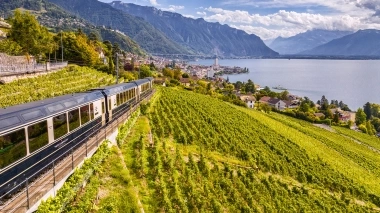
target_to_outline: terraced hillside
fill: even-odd
[[[57,72],[46,75],[14,81],[8,84],[0,85],[0,107],[6,107],[23,103],[40,100],[56,96],[85,91],[89,89],[113,84],[115,82],[115,78],[111,75],[106,74],[90,68],[75,66],[71,66]]]
[[[275,113],[267,114],[239,107],[202,95],[170,88],[159,88],[148,109],[146,116],[140,116],[132,129],[126,128],[120,129],[119,146],[115,147],[109,158],[98,170],[96,181],[87,183],[87,186],[78,196],[77,200],[86,195],[87,187],[92,192],[96,189],[96,193],[86,198],[93,212],[114,212],[139,211],[142,207],[145,212],[380,212],[380,156],[376,149],[376,139],[349,132],[339,128],[328,131],[305,122],[289,118]]]

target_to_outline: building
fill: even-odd
[[[254,96],[250,95],[242,95],[238,98],[244,102],[245,102],[248,108],[252,108],[252,109],[254,108],[254,104],[256,100]]]
[[[284,101],[280,99],[276,98],[268,97],[269,96],[265,96],[261,98],[259,102],[261,103],[265,103],[274,108],[278,110],[283,110],[289,106],[289,102],[288,104],[287,101]]]

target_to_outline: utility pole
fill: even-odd
[[[61,62],[63,62],[63,56],[64,58],[63,51],[63,41],[62,37],[63,33],[61,29],[61,50],[62,58]]]
[[[118,62],[119,57],[118,53],[114,53],[116,54],[116,64],[115,68],[116,74],[116,84],[118,84],[119,74],[119,60]]]

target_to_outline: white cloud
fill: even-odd
[[[202,16],[206,16],[207,14],[207,13],[203,11],[204,12],[198,12],[200,11],[196,12],[196,14]]]
[[[372,16],[376,12],[368,13],[367,11],[367,16],[356,16],[345,14],[336,14],[326,15],[307,13],[300,13],[292,11],[280,10],[275,13],[266,15],[254,14],[250,14],[249,12],[240,10],[227,10],[220,8],[209,7],[204,9],[212,14],[205,17],[205,20],[210,21],[216,21],[225,24],[229,24],[239,29],[244,30],[249,33],[253,33],[259,36],[263,39],[271,39],[280,36],[287,37],[309,30],[314,29],[337,30],[344,30],[355,31],[359,29],[372,28],[380,29],[380,16]],[[370,4],[364,9],[373,8]],[[366,1],[375,1],[373,0],[363,0]],[[345,0],[349,2],[353,0]],[[371,9],[374,11],[377,9]]]
[[[173,12],[177,12],[179,10],[183,10],[184,8],[184,6],[176,5],[169,5],[169,7],[167,8],[162,8],[160,9]]]
[[[158,6],[161,4],[158,4],[157,0],[150,0],[150,3],[154,6]]]

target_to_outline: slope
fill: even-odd
[[[243,31],[232,28],[227,25],[222,25],[218,23],[213,23],[207,22],[203,19],[194,19],[185,17],[180,14],[160,10],[153,7],[148,7],[131,4],[123,3],[120,1],[113,1],[110,5],[127,13],[139,17],[141,17],[165,34],[166,36],[180,44],[188,47],[200,54],[227,56],[276,56],[278,54],[266,46],[258,36],[248,34]]]
[[[0,107],[4,108],[9,106],[26,103],[27,102],[35,101],[62,95],[78,92],[82,92],[94,88],[111,85],[115,83],[115,78],[111,75],[97,71],[97,70],[85,67],[71,66],[62,70],[49,74],[32,78],[17,80],[5,85],[0,85]]]
[[[277,51],[281,54],[296,54],[313,48],[326,43],[334,39],[340,38],[344,36],[353,33],[348,31],[336,31],[322,30],[316,29],[301,33],[296,35],[288,38],[284,38],[280,37],[276,38],[269,46],[271,48],[276,51]]]
[[[71,13],[76,15],[98,26],[104,26],[116,29],[128,35],[142,47],[146,51],[150,53],[177,54],[188,54],[190,52],[180,45],[170,40],[161,32],[157,30],[151,25],[140,18],[137,18],[116,9],[105,3],[100,2],[96,0],[48,0],[60,6]]]
[[[136,126],[130,130],[133,121],[129,121],[119,132],[127,138],[119,137],[118,145],[122,152],[114,150],[113,155],[99,168],[98,189],[100,196],[98,201],[94,195],[87,203],[96,203],[99,210],[125,211],[143,208],[145,212],[325,212],[375,212],[379,210],[380,201],[379,172],[380,158],[378,154],[342,135],[324,130],[305,122],[289,118],[275,113],[267,114],[235,106],[207,96],[171,88],[159,88],[145,116],[138,118]],[[71,205],[73,211],[81,209],[81,205]],[[95,187],[89,182],[89,188]],[[82,194],[87,194],[85,188]],[[78,194],[78,200],[83,199]],[[128,202],[123,202],[128,196]]]
[[[113,43],[117,42],[123,50],[137,54],[141,55],[145,53],[132,39],[127,36],[117,32],[113,30],[102,27],[97,27],[90,23],[67,12],[61,8],[47,1],[43,0],[4,0],[0,5],[0,12],[6,16],[11,15],[13,10],[19,8],[27,10],[34,14],[37,18],[40,24],[44,26],[49,28],[52,32],[59,32],[60,30],[71,31],[76,31],[77,29],[81,29],[85,32],[88,33],[92,32],[98,35],[100,39],[104,40],[108,40]]]
[[[333,40],[323,45],[319,46],[307,51],[302,52],[301,54],[308,55],[316,55],[339,56],[380,56],[380,30],[373,30],[369,29],[367,30],[360,30],[355,33],[348,35],[338,39]]]

